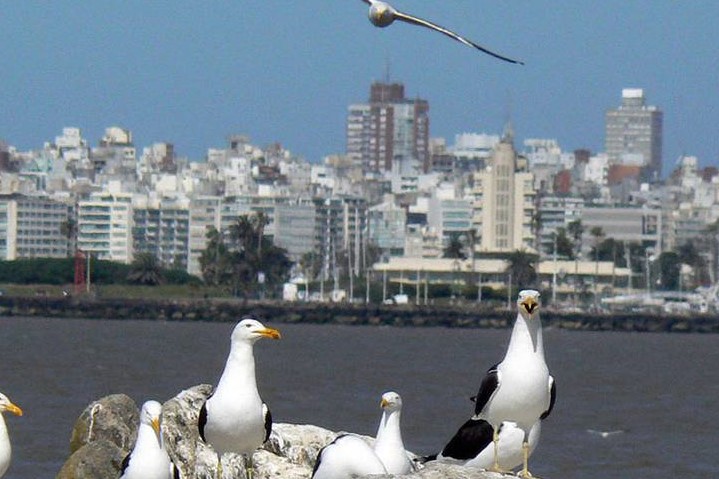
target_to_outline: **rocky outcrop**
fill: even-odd
[[[77,421],[72,436],[73,452],[55,479],[116,479],[119,475],[121,461],[134,444],[137,432],[138,413],[136,404],[124,394],[104,398],[89,405]],[[162,431],[168,453],[184,479],[218,479],[218,458],[216,453],[200,439],[197,424],[200,408],[213,389],[210,385],[199,385],[183,391],[163,405],[162,420]],[[317,426],[278,423],[274,425],[270,440],[253,455],[254,479],[309,479],[319,451],[339,434]],[[405,479],[498,479],[506,476],[458,466],[430,463],[415,473],[401,477]],[[245,461],[240,455],[226,454],[222,457],[222,479],[246,479]],[[399,477],[395,476],[367,476],[372,477]],[[370,442],[373,438],[364,438]]]
[[[100,439],[91,442],[81,447],[73,453],[63,466],[56,477],[56,479],[114,479],[118,478],[120,474],[122,461],[127,454],[127,452],[108,440]]]
[[[100,399],[88,405],[76,421],[71,435],[70,446],[71,454],[92,441],[106,440],[121,449],[129,451],[136,438],[139,422],[139,410],[135,401],[125,394],[113,394]]]

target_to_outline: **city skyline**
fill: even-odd
[[[565,3],[525,2],[515,5],[481,5],[468,1],[414,5],[407,0],[396,0],[396,6],[449,27],[474,40],[528,63],[524,66],[504,64],[440,36],[401,24],[380,30],[370,25],[362,1],[324,2],[319,10],[274,0],[253,4],[251,9],[239,2],[217,2],[211,7],[185,3],[131,1],[101,4],[60,0],[50,5],[34,1],[8,4],[0,21],[5,37],[0,47],[6,65],[0,92],[0,138],[21,149],[34,149],[58,135],[63,126],[77,126],[93,145],[109,125],[131,129],[138,147],[165,140],[174,144],[179,155],[201,160],[208,148],[225,146],[229,134],[244,133],[259,145],[277,141],[296,154],[316,163],[325,155],[344,152],[347,106],[367,99],[367,85],[386,76],[405,85],[408,98],[421,97],[430,103],[431,137],[445,137],[450,144],[459,132],[498,132],[511,117],[519,142],[526,138],[556,138],[565,151],[586,147],[597,153],[604,150],[604,112],[620,105],[622,88],[644,88],[648,103],[664,111],[664,176],[673,169],[678,155],[696,155],[703,166],[719,164],[719,139],[714,126],[719,120],[719,92],[715,89],[719,65],[712,43],[712,21],[719,13],[719,3],[703,0],[686,5],[666,0],[651,0]]]

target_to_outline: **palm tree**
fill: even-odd
[[[255,245],[255,226],[252,219],[249,215],[241,215],[243,216],[238,216],[234,223],[231,224],[228,229],[229,237],[232,242],[235,249],[239,251],[249,249]]]
[[[594,306],[596,310],[598,307],[598,274],[599,252],[599,247],[601,240],[604,236],[604,232],[602,228],[597,226],[591,228],[590,233],[594,239],[593,253],[595,261],[595,270],[593,284]]]
[[[574,301],[577,302],[577,288],[579,280],[578,269],[578,262],[582,246],[582,235],[584,231],[584,227],[579,219],[568,223],[567,229],[574,242],[574,255],[575,263],[574,286]]]
[[[77,235],[77,222],[73,218],[69,218],[60,224],[60,233],[67,238],[68,252],[68,258],[74,255],[76,241]]]
[[[716,283],[719,279],[717,276],[717,272],[719,264],[719,218],[716,221],[712,223],[707,227],[707,231],[710,236],[711,253],[712,261],[712,266],[710,270],[710,276],[712,283]]]
[[[533,286],[537,278],[537,274],[534,265],[537,257],[522,250],[516,250],[507,256],[508,265],[506,271],[511,276],[512,280],[509,285],[510,289],[514,283],[524,289]]]
[[[164,281],[163,272],[163,268],[155,255],[145,252],[137,254],[132,263],[130,271],[127,276],[128,281],[139,284],[152,286],[160,284]]]
[[[207,233],[207,244],[206,249],[202,251],[199,260],[203,278],[206,283],[212,285],[219,285],[225,282],[229,272],[228,269],[229,260],[228,256],[229,252],[223,240],[221,233],[212,226]]]
[[[465,246],[462,242],[458,236],[450,236],[449,241],[446,247],[444,248],[443,257],[447,258],[458,259],[466,259]]]

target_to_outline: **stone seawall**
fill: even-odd
[[[422,327],[507,328],[514,316],[504,308],[494,308],[469,304],[462,306],[366,305],[362,304],[329,303],[249,302],[238,300],[139,300],[135,299],[21,298],[0,297],[0,317],[5,316],[107,319],[132,319],[174,321],[210,321],[233,322],[249,312],[271,322],[360,325],[385,325],[401,327]],[[689,316],[630,313],[625,314],[565,313],[546,310],[541,314],[544,326],[575,330],[600,331],[668,332],[719,333],[719,315],[701,315]]]

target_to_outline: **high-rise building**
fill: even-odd
[[[354,104],[349,106],[347,122],[347,155],[355,166],[361,167],[364,172],[395,172],[405,174],[427,171],[429,167],[429,105],[427,101],[419,98],[411,99],[405,98],[404,85],[400,83],[387,83],[375,82],[371,86],[369,103],[363,104]]]
[[[496,146],[486,168],[482,171],[475,174],[475,185],[473,190],[474,202],[474,222],[477,233],[477,246],[481,253],[508,253],[517,250],[534,251],[534,232],[532,227],[535,214],[535,201],[534,178],[531,172],[519,170],[517,163],[517,153],[514,148],[512,131],[508,128],[500,142]]]
[[[132,226],[133,222],[132,205],[132,195],[128,193],[96,192],[91,194],[89,199],[78,202],[78,230],[77,245],[78,249],[99,259],[121,262],[128,264],[133,260],[133,247]]]
[[[172,198],[140,197],[133,205],[133,221],[132,236],[134,253],[149,253],[156,257],[164,267],[187,270],[189,259],[190,209],[190,201],[185,198]]]
[[[608,110],[606,114],[606,126],[605,149],[608,155],[610,163],[628,166],[638,166],[642,168],[644,180],[658,179],[661,174],[662,160],[663,112],[655,106],[646,105],[643,89],[623,89],[622,94],[622,104],[616,109]]]
[[[67,205],[50,199],[46,197],[28,196],[17,194],[4,195],[0,196],[0,260],[14,260],[20,258],[32,258],[36,257],[55,258],[64,258],[69,256],[70,241],[63,230],[69,226],[70,213]]]

